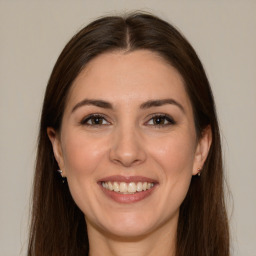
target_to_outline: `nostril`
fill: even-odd
[[[142,160],[131,158],[125,157],[121,157],[123,158],[113,159],[112,160],[114,163],[122,165],[126,167],[132,166],[140,163],[141,161]]]
[[[118,150],[111,150],[110,155],[110,160],[115,163],[118,164],[122,165],[126,167],[132,166],[135,165],[142,163],[146,159],[146,155],[143,149],[137,150],[139,149],[128,152],[122,151],[120,149]]]
[[[129,126],[129,130],[126,125],[125,130],[120,128],[116,131],[115,135],[112,139],[111,143],[110,154],[109,153],[110,160],[117,164],[124,165],[122,166],[128,167],[136,164],[140,164],[142,161],[143,163],[146,158],[145,149],[142,143],[140,143],[140,138],[133,127]]]

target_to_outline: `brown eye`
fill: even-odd
[[[157,117],[153,118],[153,121],[154,125],[162,125],[167,123],[169,123],[165,121],[167,121],[165,117]]]
[[[81,123],[81,124],[91,126],[107,125],[110,123],[102,116],[100,115],[90,115],[90,116],[85,118]]]
[[[152,117],[147,123],[147,125],[158,126],[164,126],[171,125],[175,124],[175,122],[170,116],[164,115],[156,115]]]
[[[104,120],[102,117],[94,117],[90,119],[92,125],[99,125],[103,124]]]

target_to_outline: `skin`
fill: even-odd
[[[75,202],[85,215],[88,231],[91,256],[106,255],[174,255],[179,208],[187,193],[192,175],[198,174],[198,169],[202,167],[207,156],[211,142],[211,128],[206,129],[201,138],[197,138],[195,128],[191,104],[185,90],[182,78],[176,70],[155,53],[145,50],[139,50],[132,52],[115,52],[103,54],[92,60],[79,75],[72,86],[63,116],[61,132],[57,133],[54,129],[48,128],[47,132],[52,143],[55,157],[63,174],[67,179],[70,190]],[[99,180],[111,175],[133,176],[137,175],[156,180],[157,184],[150,196],[137,202],[125,204],[114,201],[105,194],[98,183]],[[174,102],[161,105],[141,108],[142,104],[150,100],[160,100],[169,98]],[[81,103],[84,99],[97,100],[102,100],[111,104],[112,108],[99,107],[94,105]],[[103,115],[99,125],[94,125],[95,119],[87,119],[90,114],[98,114]],[[151,115],[168,115],[160,118],[162,125],[157,124],[157,119]],[[169,117],[175,121],[170,122]]]

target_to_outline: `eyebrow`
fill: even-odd
[[[184,107],[178,102],[176,100],[172,99],[168,99],[170,98],[166,99],[152,100],[151,100],[144,102],[146,103],[141,104],[140,108],[143,109],[149,109],[147,108],[162,106],[168,104],[174,105],[176,106],[185,113]]]
[[[145,102],[140,105],[140,109],[147,109],[153,107],[157,107],[162,106],[168,104],[174,105],[176,106],[185,113],[184,107],[174,99],[171,99],[167,98],[169,99],[150,100],[149,100]],[[109,109],[113,109],[113,108],[112,104],[103,100],[97,100],[85,99],[75,105],[72,110],[73,113],[77,108],[84,106],[89,105],[91,105],[96,106],[102,108]]]
[[[113,109],[113,107],[111,103],[101,100],[93,100],[89,99],[85,99],[75,105],[72,110],[73,113],[77,108],[88,105],[91,105],[96,106],[101,108],[112,109]]]

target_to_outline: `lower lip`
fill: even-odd
[[[148,197],[152,194],[155,189],[156,185],[155,185],[151,188],[145,191],[139,192],[137,192],[133,194],[123,194],[112,191],[106,189],[100,185],[101,188],[105,195],[106,195],[113,200],[119,203],[128,204],[138,202]]]

